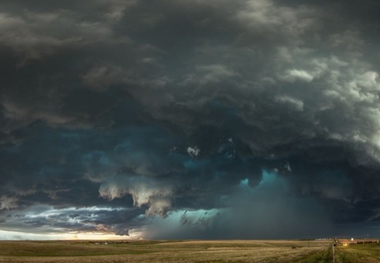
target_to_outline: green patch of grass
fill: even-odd
[[[367,263],[374,262],[380,262],[380,244],[376,243],[377,244],[362,244],[352,245],[345,247],[338,247],[336,250],[336,262],[339,263],[359,263],[363,262]]]

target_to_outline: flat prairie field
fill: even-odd
[[[376,263],[380,262],[380,243],[376,242],[377,243],[364,243],[365,241],[343,243],[340,239],[339,241],[342,245],[335,247],[335,263]]]
[[[72,262],[147,262],[151,263],[156,262],[281,262],[300,262],[304,263],[313,262],[332,262],[332,240],[262,240],[210,241],[131,241],[126,241],[0,241],[0,262],[56,262],[54,263]]]

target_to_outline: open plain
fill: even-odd
[[[371,263],[380,262],[380,244],[376,242],[368,244],[354,244],[344,245],[345,240],[337,240],[338,244],[333,250],[334,239],[324,240],[246,240],[224,241],[203,241],[199,240],[187,241],[0,241],[0,262],[53,262],[57,263],[70,262],[103,262],[107,263],[128,262],[227,262],[289,263],[293,262],[314,263],[334,262],[333,252],[335,256],[335,263]]]
[[[122,241],[18,241],[4,241],[0,242],[0,262],[117,262],[231,262],[331,262],[331,248],[332,240],[309,241],[305,240],[274,241],[260,240],[250,241],[245,241]]]
[[[375,263],[380,262],[380,245],[379,240],[369,240],[365,239],[352,241],[348,240],[342,239],[338,240],[339,244],[335,249],[335,263]]]

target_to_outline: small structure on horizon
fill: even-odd
[[[354,238],[351,238],[351,241],[354,241]]]

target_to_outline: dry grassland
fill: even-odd
[[[97,244],[93,242],[83,241],[56,241],[52,242],[44,241],[12,241],[0,241],[0,262],[53,262],[57,263],[70,262],[116,262],[209,262],[276,262],[280,263],[299,262],[307,263],[318,262],[332,262],[331,251],[332,240],[326,240],[324,241],[214,241],[131,241],[127,243],[121,243]]]

